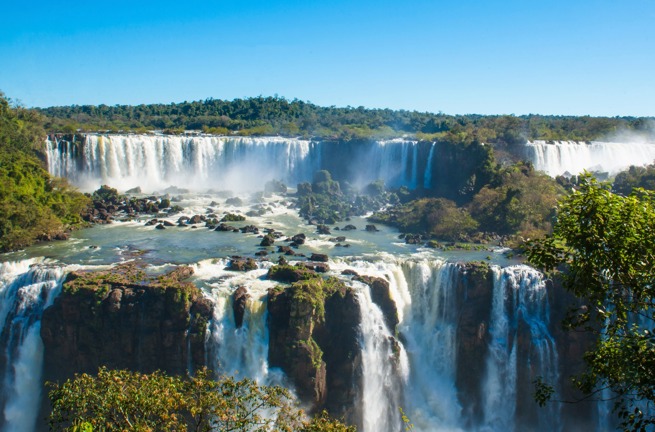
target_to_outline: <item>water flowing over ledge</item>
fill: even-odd
[[[93,190],[101,184],[109,184],[123,191],[138,186],[147,191],[161,190],[173,185],[197,191],[216,190],[246,191],[260,189],[266,180],[279,179],[291,185],[310,180],[316,170],[327,169],[356,184],[362,184],[381,179],[389,186],[430,187],[432,175],[426,171],[431,165],[419,151],[418,142],[402,139],[359,142],[352,145],[340,142],[323,142],[292,138],[270,137],[253,138],[247,137],[137,135],[101,135],[90,134],[70,141],[50,136],[46,142],[49,172],[56,176],[65,177],[83,190]]]
[[[593,142],[589,143],[570,141],[557,141],[553,142],[539,141],[527,142],[526,149],[526,155],[533,163],[537,170],[541,170],[554,177],[558,175],[576,175],[585,170],[592,171],[606,172],[612,175],[626,169],[632,165],[641,166],[653,163],[655,159],[655,143],[636,142],[632,143],[610,142]]]

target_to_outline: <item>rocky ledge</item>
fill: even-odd
[[[202,296],[198,288],[185,280],[194,273],[190,267],[178,267],[169,273],[157,276],[150,276],[137,264],[131,263],[118,266],[109,270],[89,272],[76,271],[69,274],[58,297],[52,306],[44,311],[41,327],[41,334],[45,347],[44,376],[45,380],[60,380],[72,377],[74,373],[95,373],[100,365],[110,368],[122,368],[147,372],[162,370],[172,374],[184,374],[190,366],[199,366],[205,363],[205,351],[204,342],[207,323],[211,319],[212,303]]]

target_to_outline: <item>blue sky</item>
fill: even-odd
[[[4,2],[0,31],[0,91],[28,106],[165,103],[213,98],[226,99],[275,94],[328,106],[360,106],[464,114],[470,113],[655,116],[655,0],[480,1],[452,0],[356,1],[271,0],[157,1],[34,1],[26,2]]]

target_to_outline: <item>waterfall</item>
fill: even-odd
[[[569,141],[548,142],[544,141],[527,142],[526,149],[527,155],[537,169],[545,172],[552,177],[566,174],[577,175],[584,170],[606,172],[610,174],[615,174],[633,165],[641,166],[652,163],[655,159],[655,143],[643,143],[593,142],[589,143]]]
[[[281,373],[271,373],[268,367],[268,330],[266,322],[266,295],[268,288],[275,286],[274,282],[259,279],[267,272],[267,266],[261,263],[259,270],[243,273],[224,270],[227,263],[224,259],[215,261],[204,261],[194,266],[195,276],[203,288],[203,292],[214,302],[213,318],[208,329],[207,342],[207,351],[211,357],[207,359],[207,364],[212,370],[241,378],[248,377],[266,385],[281,384]],[[238,329],[234,321],[232,295],[239,286],[245,286],[250,297],[247,302],[242,326]]]
[[[40,320],[44,309],[50,305],[59,292],[65,273],[63,268],[46,264],[41,261],[31,259],[18,262],[7,262],[0,264],[0,319],[4,367],[4,378],[2,384],[3,431],[29,431],[34,429],[41,400],[43,355],[43,345],[40,335]]]
[[[410,361],[410,379],[406,390],[407,412],[418,430],[425,431],[451,430],[458,425],[461,415],[461,407],[458,400],[455,382],[457,369],[457,330],[456,285],[462,274],[457,265],[437,260],[406,261],[402,266],[403,272],[412,300],[400,329],[406,340],[405,344]]]
[[[387,431],[392,432],[400,431],[402,423],[400,412],[402,405],[402,390],[408,373],[406,355],[400,343],[396,341],[386,325],[382,311],[372,302],[369,286],[360,288],[357,295],[361,308],[361,330],[363,385],[362,403],[363,415],[363,432]]]
[[[103,184],[108,184],[122,191],[139,186],[145,191],[158,191],[175,186],[203,192],[210,189],[241,191],[261,190],[266,180],[279,179],[292,186],[300,182],[311,181],[314,173],[321,169],[327,169],[336,174],[335,178],[363,186],[380,178],[389,186],[416,188],[423,179],[419,179],[419,170],[424,169],[419,156],[421,152],[417,141],[402,139],[356,142],[326,142],[292,138],[273,137],[191,136],[147,135],[128,134],[105,135],[89,134],[80,142],[72,142],[50,136],[45,144],[49,172],[56,176],[65,177],[82,190],[91,191]]]
[[[426,169],[424,173],[424,185],[423,185],[425,189],[430,189],[432,185],[432,175],[433,163],[434,151],[437,143],[432,143],[429,153],[428,158]]]
[[[497,431],[522,430],[516,424],[516,416],[527,416],[526,412],[519,412],[518,405],[522,403],[527,406],[521,410],[527,412],[531,408],[536,412],[537,424],[536,430],[547,431],[559,430],[559,407],[555,403],[546,408],[536,408],[530,392],[525,391],[537,376],[541,376],[546,382],[556,384],[558,380],[557,353],[554,341],[548,330],[550,314],[545,286],[542,276],[538,271],[526,266],[516,266],[506,268],[492,267],[494,279],[492,309],[489,330],[491,339],[487,361],[487,375],[483,385],[483,393],[487,395],[484,405],[484,430]]]
[[[83,143],[74,152],[65,141],[47,141],[48,166],[52,174],[68,178],[82,189],[93,190],[101,184],[109,184],[123,191],[138,186],[147,191],[162,189],[172,185],[202,191],[210,189],[243,191],[263,187],[264,182],[271,179],[280,179],[291,184],[311,178],[312,174],[320,168],[320,155],[315,151],[316,143],[306,140],[274,137],[260,138],[205,136],[121,135],[86,135]]]

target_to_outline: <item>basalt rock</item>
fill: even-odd
[[[334,279],[313,278],[296,283],[285,289],[280,287],[269,290],[268,303],[268,325],[270,330],[269,363],[271,367],[280,367],[292,381],[300,399],[311,404],[310,412],[326,409],[334,416],[343,417],[350,423],[360,423],[355,413],[357,388],[361,388],[361,357],[359,345],[359,325],[360,309],[355,293],[341,282]]]
[[[41,326],[41,335],[44,345],[44,379],[53,381],[71,378],[74,373],[96,373],[100,366],[148,372],[162,370],[168,373],[181,375],[186,373],[188,366],[199,367],[205,363],[205,335],[207,324],[212,315],[212,305],[192,283],[182,280],[193,274],[190,267],[181,267],[163,276],[149,277],[136,264],[121,265],[113,269],[94,272],[75,271],[69,274],[60,294],[51,306],[44,311]]]
[[[239,286],[233,295],[233,314],[235,322],[236,328],[240,328],[242,327],[245,310],[247,305],[247,301],[250,297],[247,288],[243,286]]]
[[[387,326],[393,335],[396,331],[396,328],[399,322],[399,319],[396,304],[392,297],[389,284],[387,280],[381,278],[368,276],[355,276],[353,279],[364,283],[370,287],[371,298],[373,302],[377,304],[380,308],[384,316]]]
[[[245,258],[237,256],[233,256],[225,270],[240,271],[246,272],[258,269],[257,262],[252,258]]]

